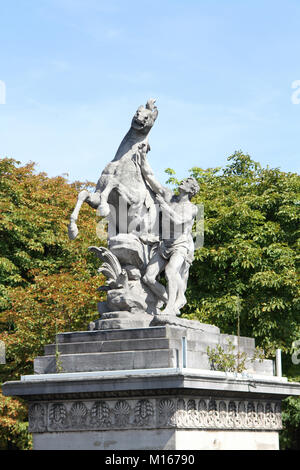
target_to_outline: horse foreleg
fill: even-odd
[[[105,187],[101,192],[101,199],[100,203],[97,208],[99,216],[106,217],[108,216],[110,212],[110,208],[108,202],[108,198],[111,192],[117,185],[116,179],[112,177],[111,180]]]

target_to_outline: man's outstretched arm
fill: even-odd
[[[141,153],[141,168],[144,179],[153,191],[155,193],[161,195],[164,199],[169,200],[170,200],[171,196],[171,191],[163,186],[161,184],[155,177],[153,172],[148,162],[146,157],[146,153],[142,152]]]

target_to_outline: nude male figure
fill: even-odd
[[[170,231],[162,229],[162,239],[159,244],[158,250],[151,259],[147,267],[143,280],[148,286],[165,304],[165,308],[162,313],[165,315],[180,315],[180,310],[186,303],[185,293],[187,284],[189,269],[194,257],[194,244],[192,236],[192,228],[197,212],[197,207],[189,201],[199,190],[199,186],[197,182],[194,178],[188,178],[182,181],[179,187],[179,195],[174,195],[169,189],[164,187],[156,180],[152,171],[143,153],[141,153],[141,169],[146,182],[156,195],[156,199],[160,206],[166,226],[168,220]],[[157,281],[157,277],[164,269],[167,282],[167,288]]]

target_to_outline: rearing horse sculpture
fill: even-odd
[[[158,111],[154,99],[149,99],[145,107],[140,105],[133,118],[130,129],[122,141],[113,160],[104,169],[97,183],[95,192],[91,194],[88,190],[83,190],[79,193],[77,202],[70,218],[70,223],[68,228],[69,238],[73,240],[78,236],[78,229],[76,224],[81,206],[85,202],[93,208],[98,210],[99,215],[106,217],[110,214],[110,203],[118,210],[119,206],[117,199],[121,196],[130,206],[128,213],[129,217],[128,223],[130,224],[130,219],[138,218],[143,206],[148,209],[154,206],[154,197],[151,190],[147,185],[143,177],[139,163],[140,152],[147,153],[150,149],[148,141],[148,135],[158,115]]]

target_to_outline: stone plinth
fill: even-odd
[[[281,428],[281,400],[284,396],[299,394],[300,386],[275,377],[266,377],[229,374],[219,372],[183,369],[148,370],[52,374],[25,376],[20,381],[6,383],[3,387],[3,392],[7,395],[21,396],[29,402],[29,430],[33,433],[34,449],[74,449],[131,450],[152,449],[156,450],[247,449],[278,449],[278,432]]]
[[[210,370],[211,366],[207,354],[207,347],[219,344],[225,345],[228,335],[222,335],[217,327],[194,321],[166,318],[162,318],[151,323],[159,325],[146,328],[99,330],[58,334],[56,339],[57,343],[45,346],[45,355],[34,359],[34,372],[39,375],[58,372],[81,372],[166,368],[179,368],[186,367],[190,368]],[[254,361],[253,364],[249,359],[246,372],[273,375],[273,360]],[[240,352],[245,352],[251,357],[255,350],[255,344],[253,339],[240,336],[239,341]],[[237,342],[237,337],[231,336],[232,342]],[[58,365],[57,351],[59,355],[59,370]]]
[[[45,356],[35,359],[35,374],[21,377],[20,381],[5,383],[2,388],[4,395],[20,396],[29,403],[29,429],[33,434],[34,449],[168,450],[237,449],[278,449],[278,433],[281,428],[281,401],[286,395],[300,395],[300,384],[287,382],[287,379],[273,376],[272,361],[250,364],[246,373],[238,374],[212,371],[206,352],[207,345],[224,344],[225,338],[216,327],[193,322],[190,329],[184,321],[174,324],[161,320],[158,326],[123,330],[100,330],[57,334],[57,344],[45,346]],[[254,350],[254,341],[250,338],[239,338],[240,349],[250,353]],[[58,349],[59,356],[60,373],[57,373],[57,362],[54,355]]]

